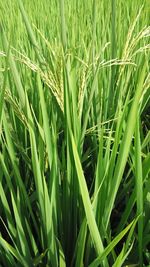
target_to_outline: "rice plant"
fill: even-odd
[[[35,0],[8,0],[1,1],[0,18],[0,29],[1,33],[0,44],[0,266],[7,267],[21,266],[28,267],[36,266],[63,267],[93,267],[150,266],[150,185],[150,75],[149,71],[150,55],[150,6],[148,0],[111,0],[107,1],[89,0],[78,1],[66,0]]]

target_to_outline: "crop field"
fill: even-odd
[[[0,0],[0,7],[0,267],[137,267],[150,266],[150,0],[4,0]]]

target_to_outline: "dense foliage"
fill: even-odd
[[[8,267],[13,266],[88,267],[150,266],[150,130],[150,76],[149,72],[150,28],[148,24],[150,20],[150,6],[148,0],[100,0],[58,0],[9,0],[1,1],[0,16],[0,29],[1,33],[0,44],[0,266]]]

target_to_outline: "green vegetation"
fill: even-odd
[[[28,267],[36,266],[63,267],[93,267],[150,266],[150,118],[150,75],[149,71],[150,47],[150,5],[148,0],[107,0],[81,0],[50,0],[9,0],[1,1],[0,16],[0,30],[1,34],[0,43],[0,266],[9,267],[21,266]]]

